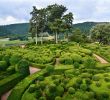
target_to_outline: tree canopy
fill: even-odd
[[[103,23],[105,24],[100,24],[93,27],[90,32],[91,32],[91,37],[93,40],[103,44],[110,44],[110,23]]]

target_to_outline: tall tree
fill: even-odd
[[[106,44],[110,44],[110,23],[106,23],[104,24],[100,24],[93,27],[90,32],[91,33],[91,37],[94,41],[98,41],[99,43]]]
[[[66,33],[67,37],[67,42],[68,40],[68,33],[69,33],[71,29],[73,24],[73,18],[74,20],[73,15],[71,12],[63,16],[63,19],[62,17],[64,24],[65,22],[65,28],[67,35]]]
[[[50,22],[49,25],[51,30],[54,32],[55,36],[55,41],[57,45],[58,42],[58,35],[61,30],[60,31],[62,24],[62,20],[60,19],[55,19],[55,21],[54,22]]]

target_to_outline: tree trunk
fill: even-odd
[[[36,44],[38,44],[38,40],[37,33],[36,34]]]
[[[43,36],[41,34],[41,44],[43,44]]]
[[[58,35],[56,31],[55,36],[56,45],[58,42]]]
[[[67,42],[69,42],[69,37],[67,32]]]

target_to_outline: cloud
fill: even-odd
[[[48,6],[46,5],[50,5],[56,3],[64,5],[68,8],[68,12],[73,12],[75,20],[74,19],[74,23],[82,22],[87,21],[110,21],[110,9],[109,11],[110,7],[110,0],[0,0],[0,19],[5,21],[6,24],[6,22],[4,19],[6,19],[10,16],[14,18],[18,23],[18,19],[21,23],[23,21],[27,21],[29,20],[31,16],[30,17],[30,13],[32,10],[32,6],[36,6],[38,8],[42,8]],[[14,22],[13,21],[11,22],[10,20],[10,23]],[[2,24],[1,22],[0,20],[0,24]],[[9,23],[8,21],[7,23],[9,24]]]
[[[22,19],[17,19],[11,16],[7,16],[6,18],[0,18],[0,25],[6,25],[12,23],[10,24],[19,23],[23,23],[27,21]]]

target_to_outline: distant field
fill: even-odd
[[[29,42],[27,41],[22,41],[18,40],[15,40],[11,41],[0,41],[0,46],[6,46],[10,45],[23,44]]]

